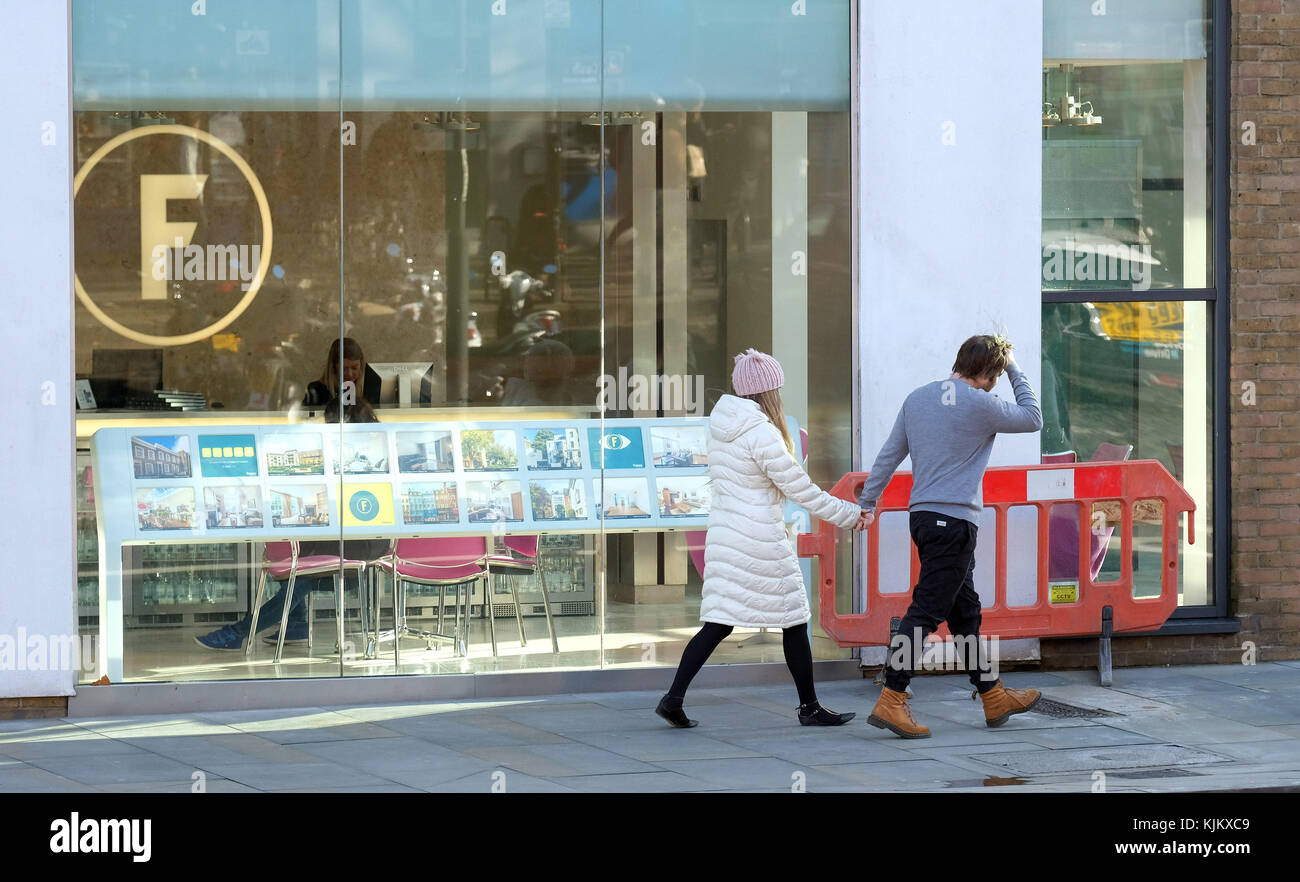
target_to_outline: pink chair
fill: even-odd
[[[399,539],[394,542],[388,556],[375,562],[376,572],[388,573],[394,580],[394,661],[400,664],[400,639],[404,636],[415,636],[424,639],[428,648],[432,648],[434,640],[445,640],[453,643],[459,655],[467,656],[470,609],[474,582],[488,575],[487,559],[488,555],[487,538],[480,536],[465,537],[440,537]],[[433,586],[440,588],[438,630],[433,632],[409,626],[407,622],[405,586],[409,583]],[[456,588],[456,629],[453,635],[444,634],[445,593],[448,585]],[[462,621],[460,607],[460,586],[466,586],[465,613]],[[493,646],[495,655],[495,635],[493,626]]]
[[[1076,505],[1052,506],[1049,524],[1049,554],[1048,571],[1049,579],[1074,580],[1078,575],[1079,543],[1079,511]],[[1092,530],[1090,538],[1090,579],[1096,580],[1104,563],[1114,526],[1108,526],[1101,530]],[[1127,460],[1133,448],[1129,445],[1102,443],[1089,462],[1114,462]],[[1042,458],[1044,463],[1053,462],[1075,462],[1075,453],[1048,455]]]
[[[299,558],[299,541],[266,542],[264,553],[264,560],[254,603],[249,639],[245,640],[245,656],[250,654],[258,628],[258,620],[268,578],[280,581],[287,580],[286,591],[274,660],[277,664],[281,660],[296,580],[299,576],[333,575],[338,608],[336,612],[337,628],[337,651],[341,653],[344,645],[343,626],[345,612],[340,581],[341,573],[350,569],[357,573],[362,629],[368,636],[370,631],[367,615],[367,604],[362,584],[368,562],[343,558],[337,555],[314,555]],[[308,645],[311,645],[311,615],[309,606],[308,617]]]
[[[544,574],[539,555],[539,535],[506,535],[502,541],[507,551],[503,554],[493,554],[488,556],[489,581],[487,611],[490,621],[493,617],[491,608],[494,590],[491,578],[497,574],[512,576],[507,582],[514,604],[519,631],[521,646],[527,646],[519,599],[514,586],[514,576],[526,573],[534,573],[539,577],[546,619],[553,647],[553,652],[558,654],[559,650]],[[495,634],[493,626],[493,643],[495,655]]]

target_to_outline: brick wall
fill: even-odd
[[[1230,444],[1232,508],[1229,614],[1241,619],[1241,633],[1232,635],[1115,638],[1112,647],[1115,665],[1241,663],[1244,641],[1255,643],[1258,661],[1300,658],[1300,0],[1233,0],[1231,80],[1232,151],[1230,158],[1231,315],[1230,344]],[[1042,641],[1044,667],[1085,667],[1097,664],[1097,640]],[[1255,144],[1243,143],[1246,122],[1253,123]]]
[[[59,718],[67,715],[68,697],[0,698],[0,720],[47,718]]]
[[[1233,510],[1230,612],[1243,620],[1242,638],[1257,642],[1261,659],[1300,657],[1300,359],[1300,0],[1238,0],[1233,4],[1231,110],[1233,129],[1230,214],[1232,311],[1230,384],[1231,396],[1230,438]],[[1253,123],[1255,144],[1247,143],[1245,123]]]

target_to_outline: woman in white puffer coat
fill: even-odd
[[[736,395],[723,395],[710,415],[708,457],[713,496],[706,541],[704,577],[700,619],[706,624],[687,645],[672,686],[655,711],[675,727],[685,728],[697,725],[681,709],[687,687],[719,643],[737,627],[782,628],[785,657],[799,692],[798,718],[803,725],[841,725],[856,716],[852,713],[838,714],[822,707],[816,698],[808,626],[811,613],[801,572],[784,524],[781,505],[786,497],[807,510],[813,516],[844,528],[865,526],[859,504],[834,497],[815,486],[795,459],[778,389],[784,384],[783,371],[775,358],[751,349],[736,358],[731,382]]]

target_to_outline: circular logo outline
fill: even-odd
[[[104,157],[125,143],[146,136],[167,134],[193,138],[217,150],[233,163],[249,184],[257,201],[263,230],[262,252],[257,270],[243,298],[225,315],[212,324],[191,333],[169,336],[151,335],[131,328],[112,318],[91,298],[74,270],[74,286],[77,297],[94,317],[115,333],[141,343],[159,346],[183,345],[205,339],[223,330],[240,317],[256,296],[266,277],[271,260],[272,242],[272,226],[270,209],[264,188],[250,166],[232,147],[210,133],[185,126],[170,124],[136,128],[118,135],[106,142],[89,157],[74,177],[73,188],[74,201],[85,179]]]
[[[358,490],[353,493],[348,503],[351,514],[360,521],[367,522],[374,520],[378,516],[380,509],[379,498],[369,490]],[[368,504],[373,506],[367,511],[362,510],[361,506]]]

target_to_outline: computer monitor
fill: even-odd
[[[163,349],[146,350],[99,348],[92,353],[91,387],[99,408],[111,409],[124,407],[128,399],[149,396],[163,386]]]
[[[430,404],[422,380],[433,369],[432,362],[390,363],[369,362],[368,366],[380,377],[381,383],[379,401],[370,403],[377,406],[389,406],[408,407],[414,404]]]

